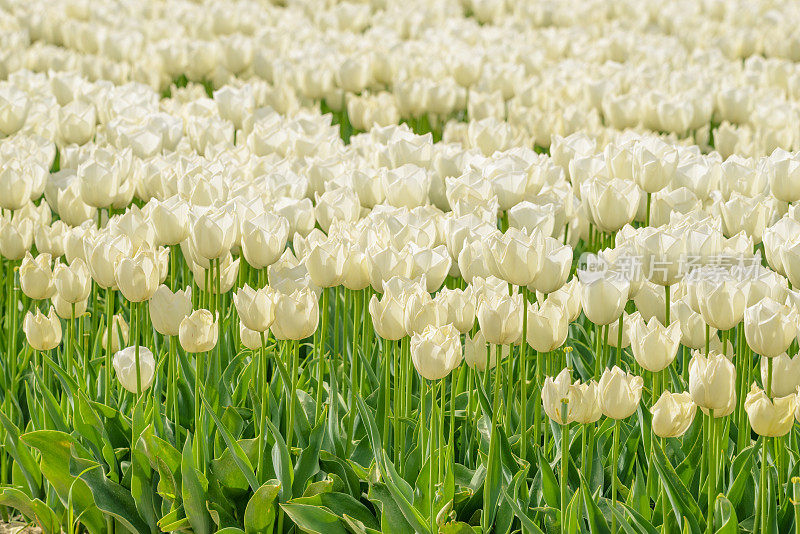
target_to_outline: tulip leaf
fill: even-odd
[[[270,481],[258,488],[248,502],[244,514],[244,528],[246,534],[271,534],[274,528],[276,507],[275,503],[280,491],[280,484],[274,483],[278,481]]]
[[[380,525],[377,519],[370,510],[359,501],[349,495],[338,492],[325,492],[312,496],[295,498],[290,501],[291,504],[303,504],[311,506],[324,507],[328,509],[342,519],[346,516],[357,520],[367,527],[379,530]]]
[[[583,497],[584,509],[589,527],[590,534],[610,534],[611,531],[603,515],[594,499],[586,482],[583,476],[580,478],[581,492]]]
[[[285,503],[280,505],[289,518],[305,532],[316,534],[348,534],[345,528],[338,517],[326,508],[309,505]]]
[[[731,468],[731,472],[733,480],[726,495],[727,499],[734,507],[738,507],[747,488],[752,486],[752,469],[757,446],[751,445],[740,452],[733,461]]]
[[[654,442],[652,449],[654,456],[654,465],[659,475],[660,479],[672,505],[677,521],[680,525],[685,517],[692,534],[701,534],[705,527],[705,521],[699,507],[669,462],[659,442]]]
[[[86,483],[92,493],[96,506],[105,513],[113,517],[129,530],[141,534],[146,534],[151,532],[150,528],[140,515],[135,502],[130,492],[119,484],[107,478],[98,463],[72,456],[70,469]]]
[[[43,497],[42,484],[42,473],[33,456],[27,446],[19,440],[20,431],[12,421],[6,416],[4,412],[0,411],[0,422],[5,430],[4,437],[5,445],[5,449],[12,457],[24,476],[28,485],[30,495],[37,497]]]
[[[391,464],[385,457],[385,452],[382,448],[379,435],[375,421],[371,413],[361,397],[354,393],[355,398],[361,418],[367,428],[367,433],[378,468],[385,479],[386,485],[395,502],[405,518],[416,532],[431,533],[424,518],[412,505],[413,493],[408,485],[396,472]]]
[[[560,508],[560,483],[558,482],[552,469],[542,453],[541,448],[537,447],[537,460],[542,482],[542,490],[544,499],[548,506],[555,508]]]
[[[725,496],[719,495],[715,502],[715,512],[714,516],[715,530],[715,534],[737,534],[739,531],[739,527],[736,513],[732,504]]]
[[[36,523],[42,530],[43,534],[57,534],[61,532],[60,523],[59,518],[56,513],[38,498],[32,499],[21,490],[10,487],[0,488],[0,505],[7,506],[16,509],[28,520]]]
[[[285,502],[290,498],[293,484],[293,468],[289,451],[285,442],[280,432],[271,421],[268,417],[265,421],[275,441],[273,446],[271,455],[275,471],[281,486],[279,494],[279,498],[280,502]]]
[[[75,440],[71,435],[55,430],[41,430],[26,433],[20,436],[20,440],[27,445],[40,451],[40,468],[43,475],[55,490],[63,504],[66,505],[71,491],[73,507],[76,514],[80,516],[80,522],[93,534],[100,534],[106,531],[105,521],[101,512],[95,504],[91,491],[84,481],[70,474],[69,468],[72,447],[76,444]]]
[[[191,435],[187,435],[182,454],[181,467],[181,478],[182,498],[186,515],[195,534],[211,534],[211,518],[205,505],[208,483],[203,474],[196,469]]]
[[[514,514],[520,521],[525,530],[537,534],[545,534],[522,508],[515,498],[512,498],[508,493],[505,487],[501,487],[500,492],[505,502],[507,502]],[[520,470],[512,480],[511,487],[517,489],[525,476],[525,471]]]
[[[251,489],[255,492],[258,488],[258,482],[249,459],[240,445],[233,437],[228,430],[215,411],[207,401],[205,397],[202,389],[200,389],[200,396],[205,407],[223,438],[228,449],[232,451],[232,458],[235,463],[247,481]]]
[[[311,433],[308,446],[300,453],[294,472],[292,488],[292,496],[301,496],[305,488],[307,481],[319,471],[319,456],[325,429],[324,425],[321,420],[315,427]],[[323,419],[325,414],[323,413]]]

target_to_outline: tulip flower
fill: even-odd
[[[565,342],[568,331],[568,324],[565,310],[554,301],[546,300],[541,306],[537,303],[533,303],[528,308],[526,342],[538,352],[549,352],[561,346]]]
[[[705,345],[705,334],[707,326],[703,320],[702,316],[691,308],[687,302],[688,296],[676,301],[671,304],[671,314],[675,321],[680,325],[681,335],[681,343],[691,349],[702,349]],[[708,327],[710,339],[716,338],[716,329]]]
[[[241,321],[239,324],[240,341],[245,347],[251,350],[256,351],[262,348],[262,337],[263,332],[259,332],[248,329]]]
[[[149,388],[153,381],[155,372],[156,362],[152,352],[146,347],[138,347],[139,372],[140,388],[137,388],[137,378],[136,351],[137,347],[130,346],[115,353],[113,360],[113,364],[116,375],[122,387],[134,394],[139,393]]]
[[[602,231],[608,233],[614,233],[634,220],[639,203],[640,190],[636,183],[618,178],[607,180],[599,178],[594,178],[580,185],[581,196],[590,214],[592,222]]]
[[[643,272],[650,281],[660,286],[670,286],[678,282],[683,277],[683,261],[686,253],[687,243],[685,235],[681,230],[667,227],[660,227],[643,235],[639,243],[643,258]]]
[[[447,318],[446,322],[453,324],[460,333],[465,334],[471,330],[475,324],[477,303],[474,290],[472,286],[468,286],[465,290],[444,288],[436,295],[435,300],[439,301],[447,310]]]
[[[179,341],[184,350],[189,353],[196,353],[207,352],[213,349],[217,344],[219,329],[216,321],[211,312],[205,309],[200,309],[193,312],[182,319],[179,328]]]
[[[626,419],[634,413],[640,402],[643,382],[641,377],[627,373],[615,365],[612,369],[605,369],[598,383],[598,396],[600,408],[604,415],[616,420]]]
[[[237,291],[233,295],[233,301],[243,325],[249,329],[258,332],[266,332],[273,323],[275,319],[275,301],[276,297],[270,288],[266,287],[255,290],[249,287],[246,283],[245,286]]]
[[[303,289],[289,294],[277,293],[275,301],[275,320],[271,328],[276,339],[283,340],[301,340],[310,336],[316,331],[319,320],[319,306],[317,294],[308,289]]]
[[[542,258],[542,266],[530,285],[537,291],[546,294],[550,294],[559,289],[565,284],[569,275],[573,257],[573,251],[571,247],[567,245],[562,245],[559,241],[549,237],[545,237]]]
[[[400,339],[406,335],[405,316],[405,310],[406,298],[402,295],[396,295],[386,292],[380,299],[374,294],[369,303],[369,310],[376,333],[382,338],[388,340],[396,340]]]
[[[344,269],[347,258],[347,249],[345,243],[340,239],[330,238],[310,248],[305,261],[306,267],[313,283],[318,286],[324,288],[337,286],[341,284],[344,274]]]
[[[682,436],[689,428],[694,419],[697,406],[693,401],[690,394],[686,392],[680,393],[672,393],[665,390],[650,410],[652,416],[652,430],[656,436],[664,438],[673,438]]]
[[[695,404],[704,409],[712,412],[715,417],[721,417],[731,412],[736,400],[736,371],[732,362],[720,354],[711,354],[707,357],[698,351],[694,351],[689,364],[689,391]]]
[[[800,356],[789,357],[785,352],[773,358],[760,358],[760,368],[762,383],[766,385],[768,381],[768,368],[770,359],[773,363],[773,367],[771,387],[770,391],[773,397],[783,397],[795,392],[800,385]]]
[[[88,306],[88,298],[75,303],[66,301],[57,293],[51,297],[51,303],[57,314],[61,319],[72,320],[85,314]]]
[[[58,295],[62,299],[67,302],[80,302],[87,299],[91,291],[91,279],[89,270],[84,260],[80,258],[76,258],[71,264],[66,265],[57,260],[53,272],[53,282]]]
[[[18,222],[13,221],[9,222],[4,218],[0,218],[0,255],[9,260],[21,260],[30,249],[33,242],[33,222],[29,219],[24,219]]]
[[[464,349],[464,358],[468,366],[482,373],[487,370],[487,355],[488,357],[488,369],[493,369],[497,362],[497,355],[496,350],[490,350],[490,346],[486,341],[482,331],[478,330],[474,336],[468,334],[465,336]],[[501,358],[504,359],[508,357],[510,350],[510,346],[503,346],[501,353]]]
[[[55,290],[53,283],[53,273],[50,265],[51,255],[46,253],[38,254],[35,259],[27,250],[19,269],[20,288],[25,295],[34,300],[42,300],[50,297],[54,294]]]
[[[189,286],[184,290],[178,290],[173,293],[166,285],[160,285],[154,293],[148,304],[151,321],[154,329],[163,335],[170,336],[175,336],[179,335],[180,327],[182,320],[192,312],[191,289]]]
[[[510,296],[506,294],[488,296],[480,301],[477,311],[477,317],[482,332],[488,342],[497,345],[510,345],[519,341],[522,333],[522,318],[523,308],[521,295]]]
[[[143,302],[150,299],[158,288],[160,281],[159,259],[154,250],[141,250],[132,257],[121,257],[115,265],[115,278],[117,287],[126,299],[133,303]]]
[[[35,314],[29,311],[26,315],[23,322],[23,329],[28,343],[34,350],[41,351],[48,351],[56,347],[60,344],[62,337],[62,333],[61,324],[57,316],[52,306],[46,316],[41,311],[37,309]]]
[[[768,437],[777,437],[786,435],[791,429],[794,422],[794,417],[798,401],[795,393],[778,398],[770,399],[763,390],[753,383],[745,401],[745,408],[752,428],[758,435]]]
[[[130,256],[132,251],[130,239],[125,235],[113,236],[107,234],[102,234],[92,243],[88,243],[87,263],[93,279],[102,289],[117,289],[116,266],[123,257]]]
[[[741,284],[732,279],[729,275],[722,273],[721,280],[709,279],[701,280],[697,288],[698,293],[697,297],[701,315],[704,321],[710,326],[719,330],[729,330],[741,321],[744,315],[746,298]]]
[[[438,380],[447,376],[461,362],[461,347],[459,333],[452,325],[447,324],[442,326],[428,325],[422,332],[414,334],[411,338],[410,347],[413,364],[420,376],[428,380]]]
[[[621,315],[628,300],[630,285],[628,281],[611,273],[592,272],[578,270],[577,274],[580,281],[581,301],[584,313],[589,320],[597,325],[607,325],[617,320]]]
[[[652,372],[659,372],[667,368],[675,358],[681,338],[680,322],[672,322],[668,327],[664,327],[654,316],[646,324],[640,316],[632,322],[630,331],[631,345],[633,355],[637,362],[645,369]]]
[[[776,357],[786,351],[798,333],[798,312],[793,307],[779,303],[767,297],[745,310],[744,315],[744,327],[746,342],[755,353],[768,358]]]
[[[411,294],[408,298],[405,305],[405,310],[404,323],[407,335],[411,335],[422,332],[426,327],[431,325],[437,327],[444,325],[448,317],[448,310],[441,301],[433,299],[428,293],[419,291]]]
[[[195,251],[199,257],[207,260],[223,258],[230,251],[237,233],[234,216],[222,209],[213,209],[199,215],[190,222],[190,240]]]
[[[522,231],[511,227],[507,232],[494,238],[490,242],[490,248],[497,270],[496,275],[517,286],[526,286],[533,283],[541,268],[543,257],[542,252],[545,246],[543,237],[536,230],[529,235]]]

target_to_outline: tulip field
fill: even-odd
[[[800,32],[800,4],[773,0],[563,0],[114,0],[4,0],[0,6],[0,526],[12,532],[66,534],[473,534],[800,534]]]

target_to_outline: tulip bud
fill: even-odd
[[[177,195],[175,195],[162,202],[154,201],[150,216],[156,237],[156,241],[159,245],[166,246],[175,246],[189,237],[189,204]]]
[[[602,415],[598,394],[598,383],[591,379],[588,383],[581,383],[577,381],[571,386],[571,392],[570,403],[574,405],[570,409],[570,416],[574,422],[582,424],[590,424],[596,422]]]
[[[567,245],[563,245],[557,240],[547,236],[544,240],[544,247],[542,257],[542,266],[531,284],[535,290],[545,294],[549,294],[561,288],[566,282],[569,276],[573,257],[573,251],[571,247]]]
[[[563,308],[554,301],[546,300],[541,306],[537,303],[533,303],[528,307],[527,328],[527,343],[538,352],[549,352],[561,346],[565,342],[568,332],[567,316]]]
[[[702,279],[697,286],[698,303],[703,320],[712,327],[721,330],[729,330],[738,324],[742,319],[744,315],[746,300],[742,285],[729,276],[723,273],[722,280]]]
[[[476,298],[472,286],[468,286],[465,290],[443,288],[436,296],[435,300],[439,301],[447,308],[447,317],[446,322],[453,324],[460,333],[464,334],[470,331],[475,324],[476,316]]]
[[[800,356],[789,357],[785,352],[772,359],[773,367],[771,390],[772,397],[782,397],[795,392],[800,385]],[[769,358],[760,358],[760,364],[762,384],[766,384],[768,379],[768,370]]]
[[[87,247],[91,247],[87,257],[87,263],[93,279],[102,289],[116,289],[116,268],[117,264],[122,258],[130,255],[131,251],[131,243],[128,237],[121,235],[112,237],[108,234],[102,234],[92,243],[87,243]]]
[[[65,300],[57,293],[51,297],[51,303],[60,319],[71,320],[81,316],[86,312],[88,305],[88,298],[82,300],[75,303],[69,302]]]
[[[448,311],[445,305],[439,300],[435,300],[427,293],[423,291],[417,291],[410,294],[406,301],[405,308],[404,323],[407,335],[411,336],[416,333],[420,333],[428,326],[438,327],[444,325],[447,321]]]
[[[708,358],[698,351],[694,351],[689,364],[689,391],[693,400],[697,405],[705,410],[712,410],[715,417],[722,417],[736,403],[736,371],[734,365],[726,358],[719,354],[710,354]]]
[[[451,324],[441,326],[428,325],[421,333],[414,334],[411,339],[410,348],[413,363],[419,375],[428,380],[436,380],[444,378],[461,363],[461,347],[459,333]]]
[[[793,427],[795,412],[798,408],[797,394],[791,394],[787,396],[772,399],[768,398],[765,392],[753,383],[745,401],[745,407],[751,427],[758,435],[768,437],[778,437],[786,435]]]
[[[468,333],[465,337],[464,352],[464,358],[468,366],[480,372],[485,372],[487,369],[487,356],[488,358],[488,368],[492,369],[496,366],[497,360],[497,356],[496,347],[488,344],[485,339],[482,332],[479,329],[473,338]],[[510,352],[510,346],[503,346],[501,352],[501,359],[507,358]]]
[[[478,305],[477,316],[481,330],[489,343],[504,345],[516,344],[520,339],[522,332],[522,319],[523,307],[521,295],[510,296],[506,295],[492,295],[483,299]]]
[[[595,224],[601,231],[612,234],[633,221],[639,204],[640,190],[636,183],[618,178],[608,180],[601,178],[593,178],[580,185],[581,196]]]
[[[245,286],[233,294],[233,300],[241,321],[244,326],[251,330],[258,332],[266,332],[272,324],[275,318],[275,295],[269,287],[261,288],[257,290],[252,289],[247,283]]]
[[[654,316],[646,324],[640,316],[636,316],[632,322],[630,332],[632,353],[637,362],[645,369],[652,372],[658,372],[667,368],[676,357],[681,337],[680,323],[672,322],[669,327],[664,327]]]
[[[343,278],[344,269],[347,257],[347,252],[346,247],[341,239],[330,239],[330,238],[311,248],[305,261],[306,267],[313,283],[320,287],[332,287],[340,285]]]
[[[151,321],[154,329],[163,335],[170,336],[175,336],[179,335],[181,321],[192,312],[191,291],[191,287],[173,292],[166,285],[160,285],[154,293],[148,304]]]
[[[498,271],[497,275],[516,286],[526,286],[531,284],[539,273],[543,260],[542,252],[545,246],[544,238],[538,231],[534,231],[529,235],[522,231],[511,227],[507,232],[496,237],[490,241],[490,249]]]
[[[617,320],[623,312],[628,299],[630,283],[621,277],[611,273],[605,273],[577,270],[578,276],[580,281],[581,301],[584,313],[589,320],[597,325],[607,325]]]
[[[142,302],[150,299],[160,284],[160,273],[158,259],[154,250],[141,250],[132,257],[122,257],[117,263],[115,269],[115,277],[117,285],[125,298],[131,302]]]
[[[40,254],[34,259],[30,253],[27,251],[19,269],[20,285],[23,293],[30,298],[34,300],[42,300],[50,297],[55,293],[55,288],[52,283],[53,275],[50,264],[51,256],[46,253]]]
[[[757,354],[766,357],[775,357],[786,351],[798,333],[798,313],[793,307],[781,304],[767,297],[746,309],[744,313],[744,323],[745,337],[749,347]]]
[[[235,218],[223,209],[212,209],[196,217],[191,224],[190,239],[194,250],[199,257],[208,260],[226,257],[233,245],[236,234]]]
[[[289,222],[284,217],[265,212],[252,219],[242,219],[241,224],[241,240],[242,252],[248,264],[257,269],[261,269],[273,264],[278,260],[285,249],[289,233]]]
[[[262,337],[263,332],[258,332],[247,328],[244,324],[240,322],[239,325],[240,339],[242,344],[247,348],[254,351],[262,348]]]
[[[355,291],[359,291],[366,288],[370,285],[369,270],[369,258],[365,252],[355,245],[350,245],[347,250],[347,255],[343,272],[343,277],[342,284],[348,289]]]
[[[182,319],[179,328],[179,341],[182,347],[186,352],[193,353],[207,352],[211,350],[216,346],[218,338],[218,324],[211,312],[205,309],[200,309],[193,312]]]
[[[373,294],[369,304],[369,310],[375,330],[382,339],[389,340],[396,340],[400,339],[406,335],[405,318],[405,307],[408,295],[403,292],[396,294],[392,292],[385,292],[380,300]]]
[[[643,382],[641,377],[627,373],[615,365],[613,368],[604,371],[598,384],[598,396],[601,411],[604,415],[613,419],[625,419],[634,413],[640,401]]]
[[[136,395],[137,391],[136,347],[129,346],[115,353],[113,360],[113,364],[117,378],[124,389]],[[139,379],[142,392],[150,387],[154,379],[156,362],[152,352],[147,347],[139,346]]]
[[[680,437],[687,431],[693,421],[697,407],[693,401],[690,394],[686,392],[680,393],[672,393],[665,390],[650,410],[652,417],[652,428],[657,437],[668,438]]]
[[[17,222],[16,219],[9,222],[4,218],[0,218],[0,255],[10,260],[19,260],[23,258],[25,253],[29,251],[33,242],[33,222],[29,219],[23,219]]]
[[[58,346],[61,342],[62,332],[60,320],[55,314],[55,310],[51,307],[47,315],[44,315],[41,311],[37,309],[35,314],[29,311],[26,315],[23,324],[23,330],[26,334],[26,338],[29,344],[34,350],[43,351],[48,351]]]
[[[30,178],[22,163],[17,160],[13,160],[0,166],[0,208],[10,210],[19,210],[29,202],[32,188]]]
[[[91,291],[91,280],[88,267],[84,261],[80,258],[76,258],[70,265],[63,264],[59,261],[57,261],[53,270],[53,282],[58,295],[62,299],[67,302],[80,302],[87,299]]]
[[[77,169],[77,179],[80,186],[80,194],[83,201],[86,205],[96,208],[105,208],[111,205],[118,190],[119,186],[119,174],[117,168],[109,165],[102,161],[97,159],[90,159],[80,164]]]
[[[120,347],[128,343],[129,337],[129,327],[121,314],[115,314],[112,319],[111,338],[111,347],[110,352],[115,353],[120,350]],[[108,346],[107,342],[109,333],[107,326],[100,341],[104,350],[108,350]]]
[[[275,320],[271,328],[276,339],[283,340],[301,340],[313,335],[317,328],[319,320],[319,308],[318,295],[309,289],[303,289],[293,292],[292,294],[278,293],[275,302]]]
[[[671,307],[671,314],[680,325],[681,333],[681,343],[687,347],[694,349],[702,349],[705,345],[705,334],[707,326],[703,320],[702,316],[691,308],[688,303],[688,296],[673,303]],[[709,337],[716,338],[716,328],[709,328]]]

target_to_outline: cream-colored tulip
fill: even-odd
[[[53,272],[53,280],[58,296],[66,302],[78,302],[85,301],[88,297],[91,291],[91,279],[88,267],[83,259],[79,258],[75,258],[71,264],[66,265],[57,260]]]
[[[57,293],[51,297],[51,303],[57,314],[61,319],[71,320],[81,316],[86,312],[88,305],[88,298],[74,303],[65,300]]]
[[[723,274],[721,280],[703,279],[696,288],[698,303],[703,320],[710,326],[719,330],[729,330],[738,324],[743,319],[746,302],[746,298],[741,284],[730,277]]]
[[[732,362],[720,354],[711,354],[707,357],[698,351],[694,351],[689,364],[689,391],[694,402],[700,407],[706,410],[713,410],[714,417],[722,417],[736,401],[736,371]]]
[[[155,250],[141,250],[131,257],[122,256],[117,263],[115,269],[115,277],[117,286],[125,298],[131,302],[142,302],[150,299],[157,289],[160,283],[160,272],[159,259]]]
[[[230,252],[237,234],[235,218],[224,209],[212,209],[192,219],[190,226],[190,238],[194,251],[199,257],[207,260],[223,258]]]
[[[480,327],[487,341],[493,344],[508,345],[513,344],[520,340],[522,332],[522,318],[523,308],[521,295],[510,296],[501,294],[492,296],[482,299],[478,306],[477,316]]]
[[[580,281],[581,301],[584,313],[589,320],[597,325],[606,325],[618,320],[623,312],[629,296],[630,284],[627,280],[612,273],[593,272],[578,270],[578,277]]]
[[[275,303],[275,320],[271,328],[276,339],[283,340],[301,340],[313,335],[317,328],[319,320],[319,304],[317,294],[309,289],[302,289],[291,294],[277,293]]]
[[[494,274],[517,286],[526,286],[532,284],[541,269],[543,259],[544,239],[538,231],[534,231],[529,235],[523,231],[515,228],[510,228],[506,233],[497,235],[489,240],[491,253],[497,270]]]
[[[429,325],[420,333],[416,333],[411,337],[410,348],[413,363],[419,375],[428,380],[436,380],[444,378],[455,368],[459,365],[462,357],[459,333],[451,324],[441,326]]]
[[[656,436],[664,438],[673,438],[682,436],[692,424],[696,412],[697,406],[688,392],[674,393],[665,390],[650,410],[652,417],[652,429]]]
[[[603,373],[598,384],[598,397],[601,411],[606,416],[616,420],[629,418],[635,411],[640,402],[643,383],[642,377],[627,373],[615,365],[612,369],[606,369]]]
[[[800,354],[790,358],[785,352],[776,357],[772,358],[773,368],[771,390],[772,397],[783,397],[795,392],[800,385]],[[760,358],[760,365],[762,384],[766,384],[768,379],[768,364],[770,359],[766,358]]]
[[[180,344],[185,351],[189,353],[197,353],[210,351],[216,346],[218,339],[218,334],[219,330],[217,322],[209,310],[204,309],[200,309],[193,312],[182,319],[179,328],[179,340]]]
[[[131,243],[129,237],[121,235],[115,236],[103,233],[94,242],[87,244],[87,263],[93,279],[102,289],[117,289],[116,275],[116,264],[124,257],[131,255]]]
[[[262,346],[262,337],[263,332],[258,332],[248,329],[244,324],[240,322],[239,325],[240,339],[242,344],[247,348],[251,350],[259,350]]]
[[[581,383],[577,381],[572,385],[572,393],[574,397],[570,402],[574,402],[577,407],[573,407],[570,413],[574,421],[581,424],[590,424],[595,422],[601,417],[602,413],[598,396],[598,383],[591,379],[588,383]]]
[[[151,385],[154,379],[156,362],[152,352],[146,347],[142,346],[138,347],[139,357],[139,376],[137,381],[136,347],[130,346],[115,353],[113,360],[113,364],[117,378],[124,389],[134,394],[147,390]]]
[[[150,212],[150,217],[152,221],[152,225],[155,231],[157,244],[164,246],[173,246],[180,243],[189,237],[189,204],[178,195],[175,195],[163,201],[155,201]]]
[[[681,338],[680,322],[673,321],[668,327],[664,327],[655,317],[646,322],[638,316],[632,322],[630,331],[631,347],[634,357],[639,364],[645,369],[652,372],[658,372],[667,368],[676,357]]]
[[[548,352],[556,349],[565,343],[568,332],[568,324],[565,310],[558,304],[550,300],[546,300],[541,306],[537,303],[530,304],[528,308],[526,342],[535,350],[539,352]]]
[[[542,257],[542,264],[531,285],[537,291],[546,294],[550,294],[559,289],[565,284],[569,276],[571,266],[573,257],[573,251],[571,247],[567,245],[562,245],[561,242],[548,236],[544,240],[544,245]]]
[[[496,366],[497,360],[497,356],[496,347],[488,344],[485,339],[482,332],[478,330],[474,337],[468,334],[465,336],[464,349],[464,358],[468,366],[480,372],[486,371],[487,367],[487,356],[488,358],[488,368],[492,369]],[[507,358],[510,352],[510,346],[503,346],[501,350],[501,359]]]
[[[120,347],[126,345],[129,339],[129,326],[121,314],[115,314],[112,319],[111,336],[111,345],[110,352],[115,353],[120,350]],[[108,350],[108,341],[109,331],[107,326],[101,339],[101,344],[104,350]]]
[[[779,398],[770,399],[763,390],[753,383],[745,401],[745,407],[751,427],[758,435],[768,437],[778,437],[786,435],[792,429],[798,404],[797,395],[793,393]]]
[[[748,345],[755,353],[768,358],[775,357],[787,350],[798,333],[798,312],[794,307],[778,303],[770,298],[766,297],[744,311],[744,325],[745,337]]]
[[[688,297],[685,297],[671,304],[671,316],[680,324],[681,334],[681,343],[691,349],[702,349],[705,345],[705,334],[707,326],[703,320],[702,316],[691,308],[687,301]],[[715,338],[717,329],[709,327],[709,337]]]
[[[344,276],[344,270],[347,258],[347,246],[341,239],[335,238],[330,238],[311,247],[305,260],[306,267],[313,283],[318,286],[324,288],[337,286],[341,284]]]
[[[433,326],[438,327],[447,323],[448,313],[447,307],[439,300],[434,299],[427,293],[423,291],[418,291],[411,294],[405,304],[405,311],[404,322],[407,335],[411,336],[416,333],[420,333],[428,326]]]
[[[233,301],[239,315],[241,323],[249,329],[258,332],[266,332],[274,322],[275,318],[275,304],[276,294],[268,287],[253,290],[247,283],[245,286],[237,291],[233,294]]]
[[[436,295],[435,300],[441,302],[447,309],[447,322],[453,324],[460,333],[464,334],[470,331],[475,324],[477,303],[473,286],[469,286],[465,289],[452,289],[444,288]]]
[[[56,347],[60,344],[62,336],[62,332],[60,320],[57,316],[53,307],[51,307],[47,315],[37,309],[35,314],[29,311],[26,315],[23,322],[23,329],[28,343],[34,350],[41,351],[48,351]]]
[[[160,285],[154,293],[148,304],[151,321],[154,329],[163,335],[170,336],[175,336],[179,335],[181,321],[192,312],[191,291],[190,286],[183,290],[178,290],[173,293],[166,285]]]
[[[42,300],[50,297],[54,294],[55,290],[53,283],[53,273],[51,267],[51,255],[47,253],[38,254],[35,258],[27,250],[19,269],[20,288],[25,295],[34,300]]]

